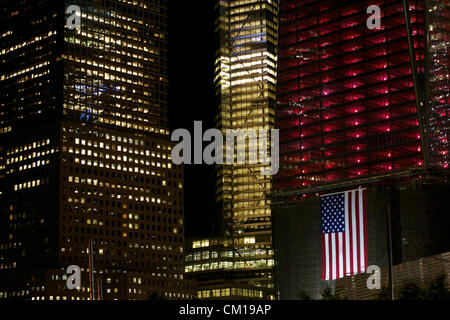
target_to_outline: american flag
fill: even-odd
[[[332,280],[360,273],[365,273],[368,264],[367,247],[366,216],[366,189],[358,189],[329,195],[321,196],[322,237],[323,264],[322,280]]]

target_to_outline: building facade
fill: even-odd
[[[168,137],[168,106],[167,1],[126,1],[88,0],[66,1],[46,0],[34,1],[9,1],[2,7],[0,33],[2,40],[1,55],[0,124],[1,128],[0,191],[0,298],[45,299],[63,300],[78,299],[124,299],[189,298],[194,291],[194,283],[184,281],[184,236],[183,169],[172,164],[170,157],[172,145]],[[70,265],[78,265],[83,273],[81,290],[67,290],[65,270]]]
[[[371,1],[336,2],[328,1],[285,1],[282,7],[280,33],[277,126],[280,130],[280,155],[281,163],[276,189],[280,190],[366,176],[418,166],[435,165],[448,168],[449,133],[448,56],[442,52],[448,52],[448,1],[407,1],[410,22],[405,24],[403,1]],[[378,4],[381,10],[381,29],[368,29],[366,22],[369,17],[365,10],[372,4]],[[425,15],[426,6],[432,8],[430,15]]]
[[[388,283],[387,272],[389,264],[389,249],[392,253],[392,263],[394,267],[429,256],[447,252],[450,245],[450,238],[447,231],[450,226],[450,220],[447,214],[449,203],[447,195],[450,190],[450,175],[448,171],[420,168],[417,171],[405,171],[403,176],[386,176],[376,182],[363,182],[342,188],[332,185],[320,192],[342,191],[361,186],[366,188],[368,265],[376,265],[385,271],[382,278],[383,285]],[[320,299],[322,291],[328,286],[332,288],[344,285],[351,289],[352,279],[368,279],[371,274],[361,274],[330,281],[322,281],[322,251],[320,198],[313,193],[299,200],[292,200],[285,197],[274,199],[273,214],[276,289],[280,299],[294,300],[301,298],[301,292],[305,292],[315,299]],[[364,292],[368,298],[377,294],[378,290],[369,290],[357,284],[358,291]],[[346,294],[350,298],[357,298],[361,296]],[[394,279],[402,276],[394,273]],[[390,220],[390,230],[387,224]]]
[[[280,170],[275,178],[273,198],[274,239],[277,286],[281,299],[295,299],[300,290],[305,290],[317,297],[324,286],[335,284],[320,280],[321,256],[319,195],[364,187],[368,189],[368,211],[369,263],[387,265],[386,225],[387,211],[391,210],[394,240],[394,262],[398,264],[425,256],[448,251],[449,239],[444,230],[449,227],[445,215],[445,197],[435,198],[434,204],[426,199],[427,185],[439,195],[441,186],[448,186],[450,94],[448,89],[450,82],[448,57],[450,26],[449,21],[450,3],[446,1],[408,1],[398,0],[372,1],[287,1],[281,2],[280,20],[276,127],[280,129]],[[370,29],[367,22],[373,12],[366,11],[373,4],[380,8],[380,28]],[[423,250],[413,250],[401,243],[405,239],[422,242]],[[415,203],[415,209],[407,203]]]
[[[278,14],[278,0],[221,0],[216,3],[215,10],[216,14],[215,31],[216,35],[215,82],[215,94],[217,102],[216,126],[225,135],[227,130],[269,130],[274,128],[276,80]],[[271,233],[271,217],[270,200],[265,196],[272,188],[272,177],[268,175],[260,175],[261,171],[269,166],[264,164],[249,164],[247,160],[245,164],[225,164],[217,166],[217,200],[221,222],[221,239],[227,243],[231,240],[233,255],[233,265],[229,271],[236,274],[233,281],[241,286],[273,288],[273,257]],[[249,139],[245,153],[246,161],[251,144],[257,144],[257,141]]]
[[[429,288],[430,284],[439,277],[444,277],[444,287],[450,291],[450,253],[447,252],[436,255],[429,256],[415,260],[410,261],[394,266],[393,271],[394,295],[395,299],[401,299],[402,290],[404,286],[412,283],[417,284],[420,288],[425,289]],[[347,277],[336,281],[336,288],[335,292],[341,297],[353,300],[370,300],[383,298],[381,290],[369,290],[367,287],[367,275],[361,274],[351,277]],[[380,274],[380,284],[383,289],[389,287],[389,273],[388,268],[382,268]]]
[[[272,288],[242,281],[242,279],[247,279],[251,274],[254,278],[254,269],[262,259],[261,257],[268,256],[265,248],[253,252],[247,251],[245,256],[239,256],[239,252],[235,249],[230,239],[218,238],[214,239],[210,238],[201,240],[187,241],[186,256],[186,265],[185,270],[187,278],[192,278],[197,280],[197,299],[203,299],[252,300],[262,299],[263,300],[270,300],[274,299],[273,290]],[[255,258],[260,260],[249,260]],[[241,261],[245,259],[245,264]]]

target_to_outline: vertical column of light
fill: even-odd
[[[417,115],[418,119],[422,153],[423,157],[423,163],[421,161],[417,164],[421,165],[425,164],[427,167],[429,164],[429,139],[427,131],[428,123],[426,123],[423,91],[419,91],[419,84],[420,86],[418,75],[419,72],[418,67],[418,60],[421,58],[416,55],[416,47],[420,47],[414,40],[413,25],[417,20],[417,16],[410,12],[416,10],[417,10],[417,3],[413,5],[410,5],[407,0],[403,0],[402,3],[406,32],[406,36],[408,43],[408,48],[410,60],[413,84],[416,108]],[[418,32],[416,27],[415,32]]]
[[[407,47],[407,43],[404,38],[395,37],[397,31],[403,24],[402,16],[399,13],[401,9],[401,2],[390,5],[383,6],[384,22],[382,25],[382,33],[384,37],[374,39],[375,46],[370,48],[370,52],[380,57],[375,66],[378,70],[385,70],[386,74],[382,74],[382,80],[386,83],[388,94],[380,92],[379,98],[371,98],[368,105],[370,112],[370,135],[368,139],[371,141],[371,155],[376,162],[373,161],[370,168],[370,173],[375,174],[398,168],[400,164],[395,160],[402,157],[400,151],[396,146],[395,141],[401,139],[407,140],[407,137],[401,137],[403,133],[398,133],[391,129],[392,125],[400,115],[402,117],[414,116],[411,111],[409,106],[405,108],[404,104],[409,105],[414,102],[410,99],[411,95],[412,82],[409,77],[405,79],[410,71],[408,66],[404,67],[400,67],[401,74],[399,74],[399,64],[408,57]],[[402,97],[407,103],[399,103],[395,90],[402,81],[406,84]],[[387,168],[382,167],[379,163],[385,159],[391,159]],[[378,51],[376,45],[380,41],[382,50]],[[367,62],[368,68],[372,68],[370,62]],[[394,57],[397,55],[402,57],[402,60]],[[399,111],[403,108],[406,110]]]
[[[76,46],[81,44],[81,28],[84,27],[84,19],[80,18],[80,26],[70,29],[66,24],[64,27],[64,44],[67,55],[64,56],[66,60],[64,64],[64,93],[63,113],[66,117],[77,112],[74,110],[81,110],[80,103],[80,99],[82,95],[81,90],[81,83],[75,83],[75,73],[75,60],[73,55],[71,54]],[[65,7],[67,8],[70,4],[66,3]]]
[[[304,81],[310,74],[315,65],[315,57],[310,53],[315,54],[303,42],[308,39],[313,41],[315,36],[314,31],[309,29],[306,20],[312,15],[311,8],[306,1],[286,1],[281,3],[281,19],[279,40],[280,44],[278,78],[277,93],[278,91],[277,126],[280,131],[280,154],[281,164],[279,173],[276,177],[278,188],[287,188],[299,186],[304,182],[302,172],[307,160],[301,146],[302,141],[305,136],[305,131],[301,123],[308,111],[308,105],[314,103],[304,88],[309,86]]]
[[[423,149],[425,139],[424,132],[425,125],[423,115],[423,90],[418,90],[419,81],[422,75],[423,57],[422,51],[424,39],[420,29],[423,24],[423,20],[419,20],[421,10],[423,15],[423,2],[409,3],[405,11],[404,1],[399,1],[391,6],[387,6],[392,24],[388,32],[388,40],[392,40],[388,44],[388,58],[387,62],[390,80],[390,85],[392,89],[387,102],[392,114],[390,121],[393,129],[387,135],[387,143],[393,146],[392,152],[394,169],[403,169],[425,164],[425,157],[429,154]],[[405,24],[406,18],[409,23]]]
[[[362,19],[356,15],[354,3],[352,6],[339,8],[335,8],[334,12],[339,12],[339,16],[333,18],[340,19],[341,32],[334,37],[335,45],[339,50],[340,61],[343,67],[343,74],[340,73],[341,68],[338,66],[333,66],[334,70],[334,74],[333,78],[338,79],[332,86],[330,92],[325,94],[330,94],[331,103],[337,105],[331,109],[336,109],[337,115],[337,119],[333,122],[337,124],[334,129],[340,138],[336,142],[337,146],[335,159],[339,162],[342,169],[336,168],[336,179],[347,177],[353,177],[362,174],[361,154],[363,149],[353,150],[352,145],[360,143],[364,137],[364,132],[358,117],[351,108],[346,107],[348,102],[358,107],[362,103],[361,88],[361,84],[358,80],[359,67],[362,61],[362,48],[360,39],[353,36],[359,29]],[[340,116],[343,120],[338,120]],[[342,136],[340,132],[344,133]]]
[[[336,130],[342,121],[337,122],[333,114],[339,109],[338,100],[339,94],[338,89],[341,85],[338,81],[340,76],[335,76],[337,71],[339,75],[343,72],[334,70],[343,66],[342,60],[338,63],[340,47],[339,40],[340,34],[336,32],[336,24],[339,24],[340,12],[328,2],[320,2],[312,5],[304,2],[304,8],[300,8],[301,12],[307,9],[309,14],[298,19],[303,27],[299,35],[301,42],[297,45],[302,51],[300,57],[302,64],[299,77],[301,82],[301,106],[303,111],[300,115],[299,123],[301,134],[298,147],[301,155],[301,186],[317,183],[325,178],[324,171],[327,165],[325,158],[332,155],[333,151],[332,146],[340,142],[342,147],[342,141],[336,141],[342,138],[342,130]],[[339,26],[339,30],[345,30],[345,26]]]
[[[448,168],[450,161],[450,70],[450,0],[441,1],[427,0],[427,26],[428,30],[427,39],[427,50],[429,98],[430,140],[431,164]]]
[[[364,64],[364,71],[365,91],[369,96],[364,102],[367,125],[367,135],[364,141],[365,145],[360,147],[365,147],[367,151],[368,170],[368,174],[376,174],[381,172],[385,172],[393,168],[392,145],[380,137],[389,137],[392,133],[392,90],[393,86],[389,76],[392,65],[389,55],[389,49],[387,39],[389,35],[389,30],[398,26],[393,26],[393,21],[388,10],[385,6],[381,6],[383,18],[383,22],[380,30],[376,29],[370,30],[364,25],[365,29],[365,46],[366,58]],[[376,59],[371,61],[370,57],[376,57]]]
[[[368,147],[367,141],[370,130],[368,123],[370,118],[370,112],[365,102],[372,94],[370,89],[365,86],[364,81],[373,69],[366,64],[367,56],[365,49],[365,42],[362,37],[363,33],[366,26],[364,16],[366,8],[363,3],[355,3],[352,5],[343,9],[347,17],[347,31],[341,41],[347,42],[351,45],[346,46],[347,51],[353,52],[349,67],[346,70],[346,75],[352,79],[345,83],[343,90],[350,89],[349,99],[344,95],[343,107],[346,117],[345,126],[348,128],[355,128],[351,132],[351,136],[345,145],[346,152],[344,156],[348,157],[347,164],[349,168],[345,173],[339,176],[339,178],[352,177],[363,175],[367,175],[370,171],[369,159],[370,151]],[[383,83],[377,86],[374,91],[383,92],[383,94],[387,94]],[[346,104],[350,101],[350,105]]]
[[[375,60],[367,60],[368,68],[374,67],[386,73],[380,73],[380,80],[376,86],[372,85],[369,89],[373,96],[370,100],[370,124],[371,130],[367,140],[370,144],[371,156],[371,174],[383,173],[390,170],[406,168],[417,165],[423,159],[417,149],[420,142],[420,136],[418,132],[414,85],[409,53],[408,39],[405,35],[405,27],[402,1],[397,1],[382,7],[384,17],[382,27],[384,31],[385,38],[372,38],[374,42],[382,41],[383,46],[373,46],[369,52],[380,57]],[[421,66],[420,55],[420,25],[417,12],[419,8],[415,7],[413,18],[415,22],[412,29],[415,36],[415,41],[417,49],[417,65]],[[382,48],[381,53],[377,48]]]
[[[101,103],[104,86],[103,80],[104,70],[103,59],[109,47],[105,39],[105,18],[102,11],[97,8],[81,6],[80,26],[73,29],[65,28],[64,32],[65,48],[64,81],[64,108],[63,112],[67,117],[76,121],[88,122],[98,118],[98,114],[102,114]],[[85,50],[80,50],[81,46]]]
[[[320,66],[317,55],[320,44],[318,40],[318,19],[316,6],[308,6],[307,2],[303,1],[296,9],[296,23],[297,33],[294,35],[296,40],[293,54],[297,64],[298,72],[297,76],[299,83],[299,87],[298,96],[294,97],[299,108],[298,117],[295,124],[301,132],[300,138],[291,145],[291,152],[299,153],[300,157],[300,170],[298,173],[297,186],[306,186],[306,178],[305,174],[311,172],[311,167],[313,163],[311,160],[311,152],[305,149],[305,140],[317,134],[318,125],[313,123],[310,127],[305,125],[305,119],[315,112],[313,106],[321,103],[321,85],[319,78],[311,83],[307,84],[306,79],[311,79],[313,73],[319,74],[320,70]]]
[[[231,119],[230,108],[230,60],[229,37],[229,30],[230,26],[229,19],[229,0],[220,0],[216,3],[215,10],[216,18],[215,23],[216,37],[215,70],[215,86],[217,103],[218,103],[216,114],[216,125],[225,137],[226,130],[231,128],[230,117]],[[223,150],[224,158],[224,164],[216,166],[217,184],[216,195],[222,217],[222,231],[226,237],[230,235],[232,210],[232,192],[231,169],[231,165],[225,163],[226,147],[225,145]]]
[[[287,122],[286,118],[289,114],[290,111],[287,107],[286,99],[287,91],[286,87],[284,84],[288,77],[286,73],[288,55],[285,46],[285,41],[283,41],[286,34],[294,29],[294,27],[289,27],[289,23],[293,23],[285,17],[285,12],[288,8],[292,9],[292,5],[288,6],[288,2],[286,1],[280,4],[280,17],[284,17],[284,23],[280,21],[279,30],[279,39],[278,66],[277,103],[278,107],[276,110],[276,126],[280,131],[280,168],[274,180],[274,187],[276,190],[280,190],[284,188],[286,176],[290,170],[289,165],[289,158],[285,153],[285,149],[284,142],[289,138],[289,130],[286,123]],[[283,97],[281,97],[281,93],[283,93]]]
[[[316,22],[316,27],[317,51],[316,55],[319,80],[318,92],[319,98],[312,109],[316,111],[313,123],[311,135],[315,137],[314,131],[320,132],[320,137],[315,140],[311,139],[308,148],[315,148],[311,153],[310,160],[314,165],[308,167],[303,169],[308,178],[303,185],[316,183],[319,181],[331,177],[329,173],[327,177],[328,170],[333,169],[328,158],[332,159],[345,154],[345,142],[346,132],[344,131],[345,123],[345,114],[341,104],[342,96],[341,92],[343,84],[341,79],[348,69],[346,62],[341,56],[345,56],[341,47],[340,41],[342,36],[341,32],[347,33],[347,26],[339,19],[343,19],[344,13],[327,2],[324,2],[317,5],[315,10]],[[324,161],[318,161],[315,159],[324,159]],[[336,32],[338,28],[340,32]]]

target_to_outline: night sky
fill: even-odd
[[[195,1],[169,1],[169,88],[170,132],[178,128],[187,128],[193,135],[193,125],[195,120],[203,120],[203,131],[214,126],[214,108],[213,73],[214,56],[213,33],[214,29],[213,9],[214,1],[207,0]],[[187,237],[208,236],[216,230],[217,211],[215,207],[215,175],[213,166],[199,165],[185,165],[185,231]]]

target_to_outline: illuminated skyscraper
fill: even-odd
[[[448,42],[448,1],[408,1],[410,22],[406,25],[402,0],[380,1],[381,15],[381,30],[369,30],[366,24],[368,17],[367,8],[375,3],[368,1],[349,1],[345,2],[323,1],[284,1],[282,10],[280,32],[277,126],[280,130],[280,170],[275,183],[278,190],[307,187],[318,183],[337,181],[343,179],[376,175],[429,164],[449,168],[449,116],[450,112]],[[430,7],[430,14],[425,15],[426,6]]]
[[[397,264],[448,251],[450,246],[447,194],[449,189],[450,79],[450,1],[416,0],[353,1],[327,0],[287,0],[281,2],[280,17],[276,127],[280,129],[280,170],[275,178],[272,209],[276,266],[276,285],[281,299],[296,299],[302,289],[317,298],[325,285],[334,285],[321,280],[322,256],[320,195],[360,188],[367,188],[367,237],[369,265],[373,264],[387,267],[388,263]],[[381,14],[380,28],[368,29],[368,7],[378,5]]]
[[[215,83],[217,103],[217,113],[216,124],[225,136],[226,130],[273,129],[275,105],[278,14],[278,0],[222,0],[217,2],[216,9],[217,18],[215,28],[217,43],[215,66]],[[270,201],[266,196],[272,185],[272,176],[260,174],[264,164],[243,164],[224,164],[217,167],[217,199],[220,211],[222,231],[221,237],[227,258],[231,265],[211,264],[204,270],[202,278],[206,279],[209,272],[214,279],[221,270],[227,269],[230,276],[223,276],[232,280],[234,285],[224,284],[223,289],[232,292],[235,286],[252,288],[257,287],[268,289],[260,297],[271,298],[270,290],[273,286],[272,272],[273,264],[273,256],[271,232],[271,216]],[[218,297],[211,293],[215,285],[209,285],[203,288],[199,283],[199,297],[208,298]],[[239,290],[231,296],[240,296]],[[218,239],[211,239],[211,243],[217,243]],[[229,249],[232,256],[228,257]]]
[[[190,283],[183,282],[184,252],[183,169],[172,165],[170,157],[171,145],[168,136],[167,1],[78,0],[74,1],[46,0],[5,1],[0,12],[0,62],[2,66],[0,80],[0,298],[23,298],[40,300],[109,299],[187,298],[193,290]],[[79,265],[82,272],[81,290],[65,289],[65,270],[70,265]],[[80,18],[80,24],[75,26],[65,22],[75,16]],[[78,6],[79,10],[65,12],[72,5]]]

